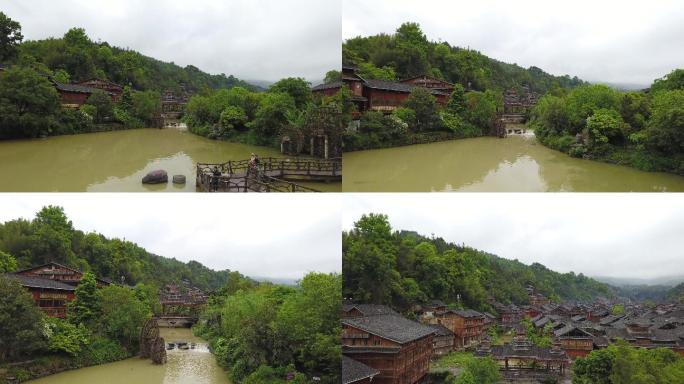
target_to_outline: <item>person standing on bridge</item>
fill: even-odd
[[[219,184],[219,180],[222,174],[218,167],[214,165],[212,172],[211,187],[213,191],[217,191],[218,189]]]
[[[247,173],[250,173],[255,176],[258,175],[258,171],[259,159],[257,155],[253,153],[252,152],[249,162],[249,172]]]

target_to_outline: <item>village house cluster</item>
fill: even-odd
[[[371,79],[366,79],[359,75],[356,68],[348,66],[343,66],[341,80],[319,85],[312,88],[312,92],[324,96],[331,96],[335,94],[345,85],[349,90],[358,113],[354,116],[358,118],[360,113],[370,110],[390,113],[404,104],[414,88],[419,87],[428,88],[439,104],[446,104],[454,89],[454,84],[430,76],[424,75],[400,81],[390,81]]]
[[[342,312],[343,338],[343,383],[368,383],[395,384],[416,383],[428,373],[429,361],[454,351],[470,350],[478,357],[489,357],[498,363],[504,377],[537,377],[562,376],[567,373],[573,360],[622,339],[636,347],[651,348],[668,348],[684,357],[684,305],[669,303],[649,308],[642,304],[620,303],[616,301],[598,300],[591,304],[574,303],[555,304],[529,285],[528,290],[529,305],[504,305],[495,301],[490,302],[497,315],[466,309],[451,309],[439,300],[413,308],[414,321],[409,319],[386,306],[369,304],[344,304]],[[535,346],[527,337],[527,331],[522,320],[527,319],[535,330],[550,332],[552,345],[548,347]],[[511,334],[511,340],[500,345],[493,345],[489,330],[494,327],[501,334]],[[621,304],[625,310],[622,314],[610,314],[614,304]]]

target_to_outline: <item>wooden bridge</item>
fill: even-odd
[[[250,165],[249,160],[230,161],[218,164],[198,163],[196,170],[196,185],[202,192],[320,192],[312,188],[297,184],[297,182],[340,182],[342,178],[342,163],[340,158],[330,159],[298,159],[276,158],[269,157],[261,160],[256,167]]]

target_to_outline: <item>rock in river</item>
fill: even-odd
[[[172,179],[173,183],[176,184],[185,184],[186,182],[186,176],[184,175],[174,175]]]
[[[145,184],[152,184],[167,183],[168,181],[168,176],[166,171],[162,170],[156,170],[149,172],[144,178],[143,176],[142,183]]]

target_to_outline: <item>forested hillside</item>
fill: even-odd
[[[107,42],[93,42],[83,28],[72,28],[61,38],[54,38],[22,42],[17,48],[18,54],[12,59],[15,63],[34,66],[49,74],[53,74],[64,82],[75,82],[87,80],[94,77],[109,80],[122,85],[128,85],[137,90],[151,90],[162,91],[166,89],[178,90],[184,85],[187,91],[194,92],[204,89],[230,88],[236,86],[240,86],[250,89],[257,88],[230,75],[210,75],[191,65],[181,67],[173,63],[164,62],[144,55],[134,50],[117,47]]]
[[[411,232],[393,231],[386,215],[370,214],[364,216],[356,222],[352,230],[343,232],[343,296],[359,302],[381,303],[405,310],[416,304],[438,299],[450,304],[482,310],[492,310],[490,303],[491,298],[503,303],[527,304],[528,298],[525,287],[530,283],[538,291],[557,301],[570,300],[591,301],[597,297],[608,297],[613,295],[611,288],[606,284],[573,272],[563,274],[552,271],[538,263],[527,265],[515,260],[509,260],[472,248],[447,242],[441,238],[430,238]]]
[[[494,90],[504,90],[510,88],[518,88],[525,84],[538,93],[544,93],[554,88],[568,88],[582,85],[582,81],[576,77],[550,75],[538,67],[523,68],[516,64],[508,64],[486,56],[478,51],[452,45],[448,42],[430,41],[417,24],[408,22],[401,25],[394,34],[381,34],[365,37],[357,37],[346,40],[343,44],[343,61],[344,65],[357,66],[362,76],[386,80],[398,80],[426,74],[454,83],[459,83],[467,89],[482,91],[489,89]]]
[[[16,260],[14,269],[20,269],[53,261],[115,281],[131,285],[142,283],[159,287],[167,283],[188,279],[191,283],[202,289],[211,290],[222,287],[235,272],[225,271],[214,271],[195,261],[185,263],[177,260],[154,255],[132,242],[116,238],[108,238],[96,232],[87,233],[74,228],[61,207],[48,206],[43,208],[32,220],[16,219],[0,224],[0,256],[4,253]],[[6,257],[0,257],[0,266],[2,262]]]

